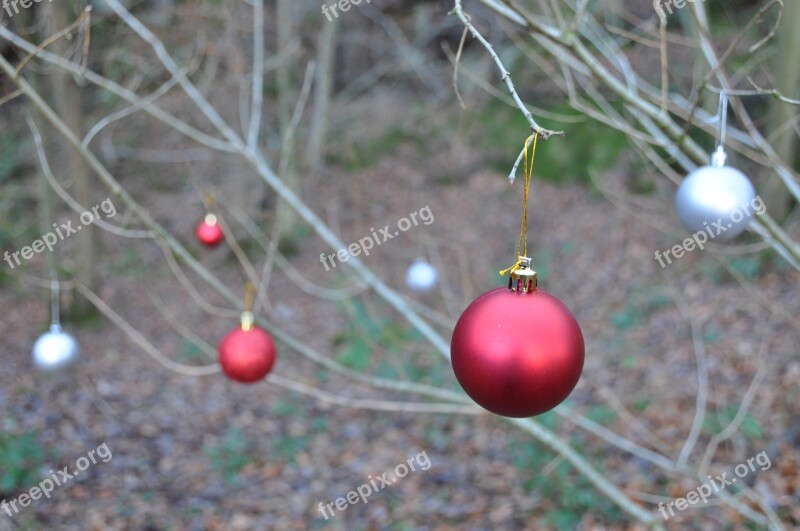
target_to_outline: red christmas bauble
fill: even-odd
[[[581,330],[574,316],[560,300],[538,289],[527,292],[498,288],[485,293],[468,306],[457,322],[451,341],[451,361],[456,378],[469,396],[482,407],[496,414],[509,417],[530,417],[550,410],[566,399],[579,381],[584,362],[584,342]]]
[[[199,223],[195,231],[197,239],[205,246],[213,247],[219,244],[224,239],[224,235],[222,230],[214,215],[209,213],[203,221]]]
[[[223,371],[230,379],[244,383],[253,383],[265,377],[271,370],[276,358],[276,351],[273,339],[266,331],[254,326],[247,330],[240,327],[229,332],[221,341],[219,345],[219,362]]]

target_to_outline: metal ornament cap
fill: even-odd
[[[62,331],[60,325],[52,324],[49,332],[40,336],[35,343],[33,347],[32,353],[34,364],[39,368],[46,371],[56,371],[67,367],[76,361],[79,356],[79,348],[77,342],[73,336]]]
[[[685,229],[692,234],[707,232],[710,240],[725,242],[733,239],[746,229],[753,215],[753,203],[756,197],[755,189],[745,174],[735,168],[724,165],[724,159],[715,153],[714,162],[710,165],[703,166],[691,171],[681,184],[676,194],[675,203],[678,216]]]
[[[451,362],[457,380],[469,396],[482,407],[498,415],[518,418],[539,415],[555,407],[567,398],[579,381],[584,363],[584,340],[579,324],[571,312],[558,298],[538,289],[527,292],[510,290],[504,287],[485,293],[468,306],[456,324],[451,343]]]

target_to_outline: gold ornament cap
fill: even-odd
[[[531,260],[528,256],[519,256],[517,263],[515,268],[511,270],[509,277],[509,289],[516,291],[521,291],[525,293],[536,291],[538,285],[537,272],[530,268]]]

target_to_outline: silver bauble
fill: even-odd
[[[724,151],[719,150],[713,155],[712,164],[700,167],[691,172],[680,185],[676,195],[675,204],[680,221],[690,234],[706,232],[713,241],[723,242],[731,240],[743,232],[748,225],[753,214],[756,195],[755,189],[745,174],[735,168],[725,165]]]
[[[435,286],[438,280],[438,273],[435,267],[429,263],[421,259],[417,259],[408,269],[406,273],[406,283],[411,290],[418,292],[427,292]]]
[[[40,336],[35,343],[32,350],[34,364],[40,369],[48,371],[56,371],[65,368],[70,365],[78,358],[79,352],[79,347],[74,337],[69,334],[62,331],[60,325],[52,324],[49,332]]]

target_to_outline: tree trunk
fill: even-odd
[[[337,17],[323,23],[323,28],[318,41],[316,82],[314,93],[314,105],[309,134],[309,143],[307,153],[307,163],[310,170],[316,173],[324,169],[325,145],[329,123],[330,103],[332,95],[333,73],[336,56],[335,52],[339,23],[339,18]]]
[[[796,99],[800,94],[800,33],[796,28],[800,23],[800,2],[792,1],[785,4],[783,19],[777,35],[775,55],[772,60],[772,69],[775,79],[775,88],[788,98]],[[798,136],[795,127],[786,127],[787,123],[794,121],[798,111],[797,106],[784,103],[774,98],[770,103],[769,117],[770,133],[783,129],[781,132],[771,137],[771,142],[779,157],[792,167],[797,167]],[[788,215],[793,200],[778,175],[771,175],[764,188],[762,195],[771,216],[780,222]]]
[[[280,177],[287,186],[294,192],[299,195],[299,188],[294,157],[295,138],[290,138],[287,134],[298,91],[293,88],[292,79],[291,58],[280,67],[277,73],[279,112],[279,121],[281,126],[282,144],[280,167],[284,169],[281,173]],[[294,36],[294,27],[292,9],[293,0],[278,0],[277,7],[278,28],[277,35],[278,53],[287,53],[291,47]],[[292,237],[297,220],[296,212],[282,200],[278,201],[276,215],[276,221],[278,228],[278,238],[284,251],[292,250]]]
[[[96,203],[93,199],[89,170],[84,160],[75,149],[67,144],[59,135],[47,141],[49,145],[58,146],[56,164],[51,164],[57,178],[64,185],[72,184],[67,191],[86,209],[91,209]],[[55,110],[64,120],[71,130],[80,136],[83,111],[81,88],[76,84],[72,77],[54,69],[46,85]],[[84,225],[79,221],[73,221],[75,227],[81,227],[80,231],[69,237],[74,250],[74,269],[72,273],[76,280],[95,292],[97,287],[96,262],[96,233],[93,225]],[[70,6],[69,2],[40,3],[39,15],[42,32],[41,40],[63,29],[73,22],[78,15]],[[72,319],[80,319],[94,312],[94,307],[83,297],[73,297],[69,305]],[[50,45],[47,50],[66,56],[71,54],[80,41],[74,32],[71,39],[63,38]],[[71,212],[70,219],[76,220],[77,213]],[[48,136],[46,127],[41,134]]]

